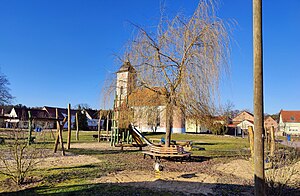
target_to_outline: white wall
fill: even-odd
[[[296,135],[300,135],[300,123],[287,123],[289,122],[285,123],[281,122],[280,124],[279,122],[279,130],[286,133],[287,134]]]

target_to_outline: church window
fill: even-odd
[[[121,86],[120,89],[120,95],[124,94],[123,93],[123,88],[125,87]]]

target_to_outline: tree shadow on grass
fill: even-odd
[[[170,195],[174,196],[181,195],[254,195],[254,187],[250,185],[243,185],[220,183],[213,183],[193,182],[170,180],[162,180],[158,179],[153,181],[110,183],[82,184],[72,185],[56,186],[58,187],[43,186],[37,187],[15,192],[11,192],[1,193],[0,195],[69,195],[118,195],[126,195]],[[283,195],[299,195],[300,191],[297,188],[287,187]],[[194,178],[193,174],[190,178]]]
[[[69,152],[79,155],[97,155],[114,154],[125,154],[135,152],[139,152],[139,150],[104,150],[90,149],[76,148],[72,148],[68,150]]]
[[[193,142],[193,145],[198,145],[196,146],[200,145],[198,146],[205,145],[217,145],[221,143],[214,143],[200,142]]]
[[[71,185],[59,186],[55,187],[43,186],[20,191],[16,192],[4,193],[2,194],[17,195],[39,195],[37,194],[46,195],[44,194],[53,195],[121,195],[170,195],[174,196],[181,195],[249,195],[253,194],[253,187],[248,185],[223,184],[221,183],[210,183],[192,182],[169,180],[162,180],[158,179],[154,181],[131,182],[121,183],[101,183],[93,184]]]
[[[96,168],[100,167],[97,165],[89,164],[87,165],[72,166],[68,167],[55,167],[46,169],[49,171],[54,170],[61,170],[76,169],[81,169],[92,168]]]

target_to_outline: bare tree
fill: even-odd
[[[0,154],[0,173],[8,177],[12,180],[18,185],[20,185],[25,182],[26,178],[35,167],[39,163],[41,162],[41,158],[44,156],[44,152],[43,148],[39,148],[35,145],[29,145],[24,138],[27,138],[23,129],[14,128],[7,136],[13,141],[5,143],[5,147]]]
[[[14,97],[10,94],[10,90],[8,86],[10,84],[6,76],[0,73],[0,105],[6,104],[10,103],[10,102],[13,98]]]
[[[168,146],[170,143],[174,112],[181,110],[185,115],[196,116],[202,116],[207,113],[211,113],[218,90],[218,85],[222,68],[226,67],[230,51],[229,44],[228,25],[216,16],[215,3],[213,0],[201,0],[197,8],[191,17],[186,17],[180,13],[170,20],[163,14],[157,28],[157,33],[152,33],[137,25],[133,25],[137,28],[137,35],[131,43],[126,55],[127,59],[135,69],[137,73],[137,87],[149,89],[163,97],[166,107],[167,118],[166,119],[166,145]]]

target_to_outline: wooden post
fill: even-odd
[[[126,143],[124,142],[125,140],[125,130],[122,130],[121,135],[122,133],[122,143]]]
[[[67,149],[70,149],[71,137],[71,105],[69,102],[68,107],[68,134],[67,145]]]
[[[127,132],[127,136],[126,141],[128,145],[129,143],[130,131],[128,129]]]
[[[107,115],[106,124],[106,134],[108,138],[109,132],[109,127],[110,115],[110,111]]]
[[[119,135],[120,131],[118,127],[116,130],[116,139],[115,143],[118,144],[119,142]]]
[[[28,127],[28,132],[29,130],[28,139],[28,145],[31,145],[32,129],[32,120],[31,111],[28,111],[28,121],[29,119],[28,124],[29,122]]]
[[[62,125],[60,126],[59,127],[59,141],[61,145],[62,153],[63,156],[65,156],[65,152],[64,147],[62,134],[64,125],[66,123],[67,119],[65,118],[63,121]]]
[[[251,126],[248,127],[249,140],[250,146],[251,159],[253,162],[254,154],[254,138],[253,127]]]
[[[245,135],[244,132],[243,128],[242,130],[241,128],[242,138],[246,137],[243,135]]]
[[[50,133],[51,131],[50,136],[51,139],[51,135],[53,139],[56,139],[54,133],[53,134],[53,129],[51,127],[50,131]],[[51,121],[51,123],[52,123],[52,122]]]
[[[253,0],[253,53],[254,57],[253,61],[254,65],[254,173],[255,195],[258,196],[262,196],[266,195],[265,190],[265,185],[264,162],[264,124],[263,119],[264,121],[263,100],[263,63],[262,30],[262,0]]]
[[[112,147],[113,145],[114,147],[115,142],[115,138],[116,124],[114,117],[114,114],[112,114],[112,120],[111,135],[111,143],[110,141]]]
[[[56,125],[57,123],[56,127],[57,125],[56,139],[55,140],[54,153],[58,152],[57,151],[59,140],[60,132],[59,134],[60,130],[60,126],[58,114],[58,110],[56,107],[56,120],[57,118]]]
[[[111,130],[111,137],[110,146],[113,146],[114,136],[114,127],[112,127]]]
[[[270,156],[274,156],[275,148],[275,139],[274,126],[272,126],[270,132],[271,139],[270,144]]]
[[[101,121],[102,113],[100,109],[99,113],[99,117],[98,126],[98,142],[100,142],[101,130]]]
[[[63,120],[63,124],[61,127],[59,120],[58,110],[56,107],[56,111],[57,127],[57,134],[55,142],[54,153],[58,152],[57,151],[58,145],[59,142],[61,144],[62,154],[64,157],[65,155],[64,147],[63,145],[62,130],[63,126],[66,121],[66,119]]]
[[[78,112],[76,112],[76,120],[75,118],[76,122],[76,140],[79,141],[79,129],[78,116]]]

